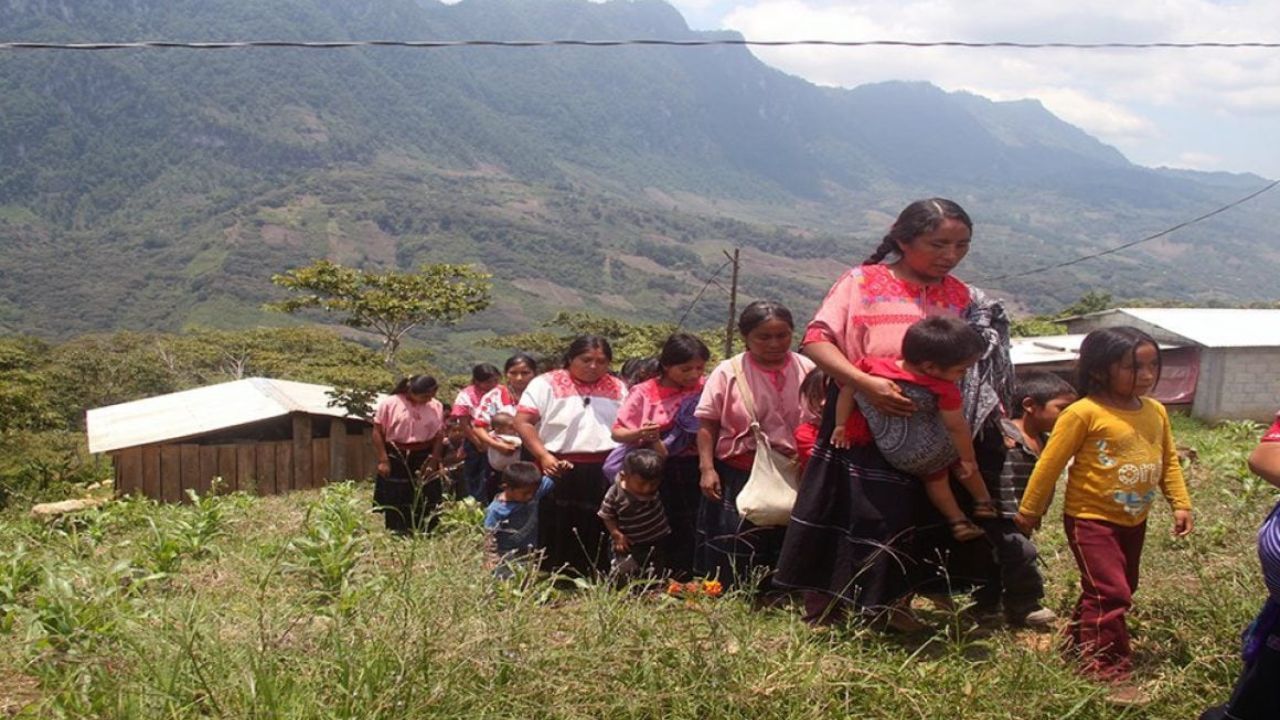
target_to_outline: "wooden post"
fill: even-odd
[[[274,493],[282,495],[288,493],[292,488],[293,468],[292,443],[287,441],[272,442],[275,447],[275,458],[276,480]]]
[[[731,257],[726,250],[725,254],[732,264],[730,299],[724,346],[724,358],[728,360],[733,354],[733,342],[736,320],[736,299],[739,276],[739,260],[740,248],[735,248]]]
[[[193,443],[184,443],[179,445],[181,466],[181,493],[178,499],[182,502],[191,502],[186,491],[194,489],[197,493],[201,492],[199,485],[199,480],[201,472],[201,457],[200,446]]]
[[[145,497],[158,501],[163,498],[162,490],[161,457],[160,447],[154,444],[142,447],[142,493]]]
[[[275,443],[269,442],[257,442],[256,447],[256,493],[260,496],[264,496],[276,494],[275,479],[276,475],[275,462]]]
[[[159,498],[165,502],[179,502],[182,497],[182,462],[180,446],[174,444],[165,444],[160,447],[160,472],[161,486]]]
[[[312,442],[311,417],[303,413],[293,413],[292,417],[292,451],[293,471],[290,489],[298,490],[311,487],[312,467],[311,457],[312,451]]]
[[[128,495],[140,494],[143,485],[142,476],[142,451],[140,447],[130,447],[110,454],[116,473],[116,479],[114,490],[117,497]]]
[[[252,490],[256,491],[254,478],[256,470],[256,456],[255,447],[252,443],[242,442],[235,445],[236,457],[236,476],[230,490],[248,492]]]
[[[331,418],[329,434],[329,472],[326,480],[340,481],[347,479],[346,449],[347,445],[347,433],[345,420],[338,418]]]

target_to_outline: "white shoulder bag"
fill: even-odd
[[[784,526],[788,524],[791,512],[796,500],[798,484],[796,462],[774,449],[760,426],[751,391],[742,368],[742,356],[733,357],[731,362],[737,385],[747,411],[752,419],[751,430],[756,440],[756,450],[754,462],[749,478],[736,500],[738,512],[745,519],[758,526]]]

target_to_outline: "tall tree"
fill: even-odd
[[[468,265],[424,264],[415,273],[389,272],[379,273],[348,268],[326,260],[318,260],[310,265],[272,276],[274,284],[296,292],[298,296],[267,306],[290,314],[306,308],[317,308],[342,316],[342,322],[350,327],[372,330],[381,336],[383,358],[387,368],[394,368],[396,355],[404,335],[414,328],[425,324],[453,324],[466,315],[485,309],[490,303],[490,276]]]

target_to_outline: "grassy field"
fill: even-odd
[[[1167,506],[1153,512],[1136,609],[1132,616],[1140,677],[1155,700],[1143,709],[1120,710],[1104,703],[1104,689],[1079,679],[1055,649],[1054,635],[974,629],[959,613],[923,610],[938,631],[908,642],[856,626],[817,634],[800,623],[794,608],[755,609],[743,593],[691,602],[663,596],[636,596],[597,585],[562,587],[534,578],[498,585],[482,570],[477,508],[450,507],[442,531],[429,538],[399,540],[386,536],[369,510],[369,487],[346,484],[281,498],[217,497],[173,508],[129,500],[46,525],[13,514],[0,521],[0,716],[37,717],[423,718],[428,717],[641,718],[846,717],[869,718],[1194,718],[1205,705],[1225,699],[1238,668],[1237,637],[1264,597],[1252,537],[1276,495],[1247,473],[1242,459],[1260,433],[1256,426],[1232,425],[1213,430],[1180,421],[1178,439],[1199,453],[1190,473],[1198,530],[1185,542],[1170,538]],[[1056,519],[1039,538],[1049,585],[1048,605],[1066,615],[1077,595],[1074,566]]]

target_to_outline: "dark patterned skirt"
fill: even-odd
[[[750,477],[750,472],[734,468],[717,460],[714,466],[721,480],[722,501],[714,502],[702,497],[696,529],[695,571],[699,574],[717,579],[729,586],[742,584],[757,574],[762,575],[761,590],[772,589],[771,578],[778,559],[785,528],[757,526],[741,517],[736,510],[736,499]]]
[[[952,540],[948,526],[926,498],[921,480],[892,468],[873,444],[842,449],[831,448],[829,438],[834,423],[835,391],[829,394],[817,445],[806,468],[781,551],[774,581],[777,586],[822,593],[862,610],[879,611],[911,593],[950,593],[968,590],[991,576],[994,559],[991,544],[983,539],[960,544]]]
[[[687,582],[693,575],[696,541],[696,527],[702,497],[699,485],[700,475],[697,456],[678,456],[669,459],[665,466],[664,477],[660,490],[660,497],[671,531],[664,545],[664,554],[667,570],[677,579]]]
[[[424,483],[418,480],[432,452],[428,449],[405,452],[388,443],[387,448],[390,470],[388,477],[375,477],[374,503],[379,512],[383,513],[386,529],[399,534],[433,530],[437,522],[437,512],[443,498],[443,482],[438,478]]]
[[[607,487],[603,471],[603,462],[591,463],[575,462],[573,468],[556,479],[554,489],[539,501],[538,514],[539,548],[544,551],[543,570],[569,572],[588,577],[608,572],[610,558],[608,537],[602,522],[597,515]]]

